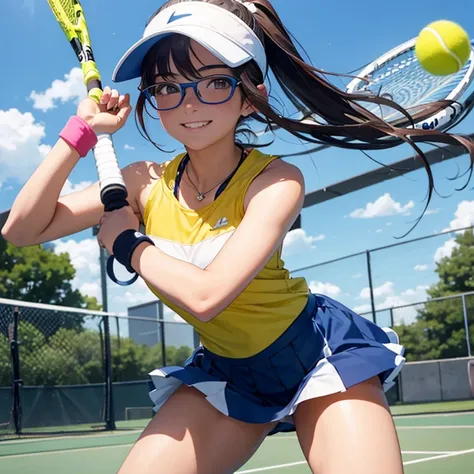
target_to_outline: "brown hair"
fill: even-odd
[[[338,74],[324,72],[305,62],[269,0],[250,0],[257,9],[254,14],[239,0],[196,0],[213,4],[223,8],[234,14],[252,28],[264,46],[269,67],[279,85],[294,107],[305,116],[318,117],[313,120],[304,122],[283,116],[275,111],[256,86],[264,82],[264,76],[254,61],[233,70],[242,83],[240,89],[244,100],[248,100],[258,112],[250,117],[269,126],[275,124],[306,142],[329,145],[358,150],[378,150],[391,148],[407,142],[412,147],[423,162],[427,174],[429,187],[425,211],[429,204],[434,188],[433,175],[428,161],[417,143],[439,143],[464,146],[471,156],[470,177],[473,169],[474,155],[474,143],[466,137],[444,133],[439,131],[407,128],[417,122],[431,116],[449,105],[451,101],[440,101],[418,106],[412,115],[392,100],[373,94],[355,94],[344,91],[329,82],[325,76]],[[198,73],[194,70],[189,57],[192,52],[189,38],[179,35],[172,35],[151,48],[143,63],[141,88],[153,84],[155,67],[163,74],[167,74],[171,57],[179,72],[185,77],[197,77]],[[388,123],[363,107],[360,102],[369,102],[390,107],[399,111],[404,116],[393,123]],[[141,133],[155,145],[147,132],[144,119],[145,99],[142,93],[137,102],[136,117]],[[172,5],[191,0],[169,0],[151,17],[149,21],[164,9]],[[236,133],[250,134],[249,129],[237,128]],[[243,124],[246,120],[240,119],[238,126]]]

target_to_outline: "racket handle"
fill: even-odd
[[[127,199],[128,195],[118,163],[113,144],[112,136],[108,134],[98,134],[98,141],[94,149],[97,172],[99,179],[101,194],[101,200],[107,212],[119,209],[128,205]]]
[[[107,212],[113,211],[129,205],[127,199],[128,195],[118,163],[111,135],[107,134],[99,134],[97,143],[94,148],[94,152],[97,171],[99,179],[101,200],[104,205],[104,210]],[[112,281],[122,286],[128,286],[135,282],[138,277],[137,272],[130,280],[124,281],[117,280],[113,267],[114,257],[110,256],[107,263],[107,272]]]
[[[103,91],[102,90],[100,87],[94,87],[89,90],[88,88],[88,97],[95,101],[96,103],[100,103],[100,100],[102,96]]]
[[[97,69],[96,63],[92,60],[82,64],[82,68],[84,79],[87,89],[89,97],[97,103],[99,103],[102,96],[102,90],[101,77]]]

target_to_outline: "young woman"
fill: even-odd
[[[245,463],[269,433],[294,429],[312,471],[319,474],[402,474],[400,446],[383,391],[390,387],[403,364],[403,350],[393,332],[379,328],[328,297],[311,294],[304,278],[291,278],[281,259],[282,240],[301,210],[305,193],[303,176],[296,167],[244,145],[237,138],[247,118],[278,125],[304,140],[359,149],[384,149],[408,142],[419,152],[416,141],[462,143],[473,155],[474,145],[464,138],[408,128],[411,118],[394,128],[371,114],[357,103],[357,99],[398,107],[380,96],[350,96],[327,82],[319,71],[304,62],[269,1],[206,0],[198,1],[169,0],[150,20],[143,36],[120,60],[113,77],[118,82],[141,77],[140,95],[135,110],[145,137],[151,139],[145,123],[146,114],[159,118],[163,128],[187,150],[164,164],[137,162],[123,169],[131,206],[104,215],[97,186],[59,198],[63,184],[79,159],[94,145],[96,132],[114,133],[124,125],[131,111],[130,98],[106,87],[100,107],[87,98],[61,133],[59,141],[18,195],[3,233],[14,245],[29,245],[52,240],[100,224],[99,243],[120,261],[133,267],[158,297],[198,330],[202,344],[183,368],[156,369],[151,374],[155,388],[150,395],[158,411],[123,463],[120,474],[230,474]],[[279,115],[269,105],[265,83],[269,67],[291,102],[302,112],[320,117],[312,123],[302,123]],[[433,103],[418,113],[423,116],[438,106]],[[143,221],[147,236],[136,232]],[[432,192],[431,171],[426,163]]]

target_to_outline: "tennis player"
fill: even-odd
[[[399,443],[384,392],[391,387],[404,362],[403,349],[393,331],[378,327],[330,298],[311,293],[304,278],[291,278],[281,258],[282,240],[301,211],[305,193],[302,173],[293,165],[244,144],[240,132],[249,118],[275,124],[305,141],[365,149],[388,148],[406,142],[427,141],[462,142],[457,136],[391,126],[358,105],[357,98],[387,104],[385,98],[349,95],[327,82],[322,73],[305,62],[269,1],[206,0],[194,1],[169,0],[151,17],[141,38],[121,58],[113,75],[116,82],[142,78],[135,112],[145,138],[152,139],[144,117],[159,117],[162,127],[186,150],[166,163],[136,162],[123,170],[131,206],[103,215],[98,185],[60,198],[60,190],[81,155],[95,144],[95,133],[118,131],[131,112],[130,97],[106,87],[100,107],[87,98],[80,104],[75,121],[67,125],[56,145],[20,192],[3,232],[16,246],[48,241],[100,224],[99,242],[120,262],[136,271],[158,298],[198,330],[202,343],[183,367],[150,368],[154,389],[150,394],[157,412],[125,460],[119,474],[221,474],[234,472],[250,458],[267,435],[295,429],[302,449],[314,474],[399,474],[403,471]],[[311,113],[320,118],[305,124],[282,116],[269,105],[266,81],[270,69],[290,101],[303,113]],[[145,225],[146,235],[138,232],[140,221]]]

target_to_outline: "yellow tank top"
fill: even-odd
[[[209,265],[230,238],[244,217],[244,198],[251,183],[277,156],[265,155],[254,149],[242,163],[226,188],[214,202],[198,210],[191,210],[181,205],[173,193],[177,171],[184,154],[178,156],[165,164],[163,175],[154,185],[145,207],[144,222],[147,234],[162,251],[171,256],[193,264],[203,269]],[[214,319],[207,323],[202,322],[157,292],[155,288],[149,286],[150,290],[170,308],[196,329],[204,347],[219,355],[234,358],[250,357],[265,349],[287,329],[303,309],[307,301],[309,291],[305,278],[292,278],[281,260],[281,246],[254,279],[236,299]]]

